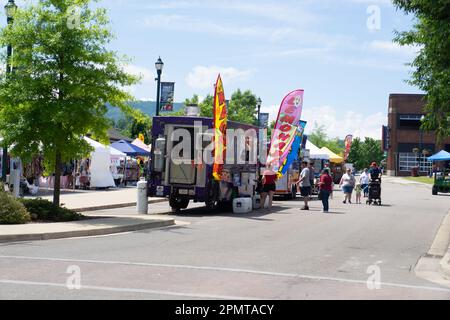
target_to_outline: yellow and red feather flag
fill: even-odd
[[[223,166],[226,154],[226,142],[227,120],[227,109],[223,85],[222,80],[219,73],[215,88],[214,103],[213,109],[214,117],[213,121],[215,133],[214,142],[215,146],[214,153],[214,157],[213,176],[216,181],[222,181],[222,176]]]

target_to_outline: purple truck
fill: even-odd
[[[229,121],[227,136],[227,153],[224,165],[222,181],[218,182],[212,178],[213,166],[213,122],[212,118],[194,117],[170,117],[154,117],[151,134],[152,144],[152,151],[148,174],[148,197],[168,197],[173,210],[177,211],[187,208],[190,201],[197,203],[205,203],[207,208],[214,209],[223,204],[231,203],[235,197],[252,197],[255,192],[259,169],[259,162],[258,151],[262,149],[258,145],[259,127]]]

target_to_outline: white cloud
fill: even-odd
[[[386,125],[388,116],[380,112],[366,116],[361,113],[353,111],[348,111],[343,113],[339,113],[336,108],[330,106],[312,107],[308,107],[303,109],[302,119],[308,122],[306,130],[306,133],[311,133],[316,124],[325,128],[325,131],[329,138],[333,138],[338,137],[343,139],[347,134],[352,134],[356,137],[364,138],[369,137],[376,139],[381,139],[381,135],[382,125]],[[270,113],[270,122],[277,120],[279,105],[273,105],[271,106],[266,106],[261,108],[261,113]]]
[[[215,35],[241,37],[252,37],[268,39],[272,41],[276,41],[289,35],[295,31],[293,28],[287,27],[272,28],[254,25],[241,25],[226,23],[217,20],[215,21],[210,21],[202,19],[197,19],[181,15],[171,14],[158,14],[154,15],[148,16],[143,20],[143,25],[148,28],[153,29],[171,30],[176,31],[212,34]]]
[[[223,81],[228,83],[232,82],[243,81],[247,80],[252,74],[254,72],[251,70],[239,70],[235,68],[231,67],[226,68],[224,67],[212,66],[208,67],[204,66],[197,66],[188,74],[186,78],[186,82],[188,86],[194,89],[204,89],[208,88],[213,87],[219,73],[220,73]]]
[[[390,41],[385,41],[375,40],[365,45],[366,48],[372,51],[384,52],[386,53],[397,54],[401,54],[409,56],[413,56],[416,55],[421,48],[417,46],[402,46],[397,43]]]
[[[152,9],[180,10],[193,9],[198,10],[213,9],[221,12],[230,11],[245,14],[245,15],[258,17],[285,22],[289,22],[296,25],[310,25],[313,23],[318,23],[321,18],[313,13],[307,11],[304,6],[294,6],[277,2],[246,1],[236,0],[231,1],[213,0],[192,0],[188,1],[184,0],[175,0],[171,1],[164,1],[159,4],[152,4],[146,7]]]
[[[155,71],[151,70],[148,68],[132,64],[123,65],[123,69],[128,73],[132,75],[140,77],[141,81],[137,84],[126,88],[123,88],[137,99],[147,101],[151,100],[155,100],[156,92],[156,84],[154,80],[156,76]],[[149,92],[151,93],[155,92],[155,96],[148,97]],[[151,90],[152,87],[155,90]]]
[[[324,126],[326,132],[329,137],[338,137],[343,138],[348,134],[352,134],[356,137],[369,137],[377,139],[381,139],[381,127],[387,123],[387,116],[381,112],[365,116],[361,113],[353,111],[347,111],[343,113],[339,113],[336,108],[328,106],[320,106],[322,107],[310,108],[304,108],[302,119],[308,121],[307,132],[311,132],[314,128],[316,122],[320,126]]]

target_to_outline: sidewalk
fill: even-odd
[[[32,241],[79,237],[96,236],[135,231],[153,228],[160,228],[175,225],[175,219],[161,215],[129,215],[125,216],[113,215],[116,213],[111,211],[111,215],[107,216],[105,211],[105,216],[100,218],[91,216],[87,220],[65,223],[28,224],[24,225],[0,225],[0,242]]]
[[[62,206],[75,211],[80,212],[119,208],[136,206],[137,196],[137,192],[136,187],[129,187],[127,188],[104,190],[99,191],[97,190],[91,190],[87,191],[83,190],[70,191],[62,191],[61,198],[61,202]],[[149,203],[157,203],[166,201],[166,198],[149,198]],[[46,195],[40,197],[47,200],[52,201],[53,197],[51,192],[47,192]]]

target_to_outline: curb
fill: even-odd
[[[448,252],[441,261],[440,264],[440,268],[443,275],[447,280],[450,280],[450,248],[449,246]]]
[[[127,232],[166,227],[175,225],[175,219],[171,219],[169,220],[162,220],[154,221],[131,225],[112,227],[108,227],[96,229],[59,232],[36,234],[28,234],[6,235],[0,235],[0,243],[10,242],[33,241],[47,240],[71,238],[97,236],[108,235]]]
[[[130,203],[114,204],[110,205],[96,206],[92,207],[80,208],[70,209],[72,210],[79,213],[86,212],[99,211],[106,210],[123,208],[137,206],[137,202],[132,202]],[[156,200],[150,200],[149,199],[148,204],[154,204],[158,203],[167,202],[167,199],[158,199]]]

